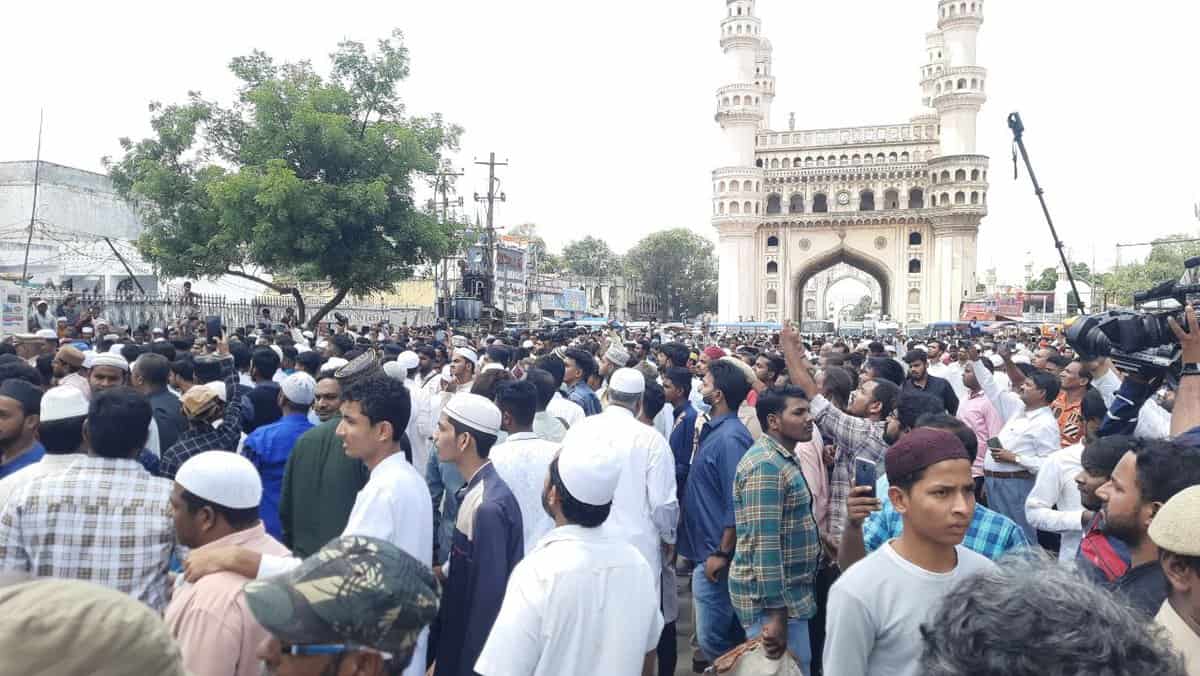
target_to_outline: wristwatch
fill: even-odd
[[[1192,362],[1190,363],[1183,363],[1181,370],[1180,376],[1193,376],[1200,375],[1200,363]]]
[[[719,550],[715,550],[710,556],[714,556],[728,560],[731,560],[732,553]]]

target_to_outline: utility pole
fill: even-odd
[[[488,162],[475,161],[475,165],[486,165],[489,169],[488,191],[485,197],[476,193],[474,197],[479,202],[487,202],[486,218],[487,238],[484,258],[485,270],[485,286],[483,303],[485,307],[494,308],[495,270],[495,239],[494,216],[494,204],[496,200],[506,202],[506,196],[504,192],[497,193],[495,172],[496,166],[508,166],[508,162],[497,162],[495,152],[490,152]]]
[[[441,223],[445,224],[449,223],[449,210],[451,202],[447,194],[451,178],[464,176],[464,172],[453,172],[447,164],[442,170],[435,174],[434,199],[430,203],[436,219],[439,202],[436,198],[439,192],[441,196]],[[443,256],[441,263],[441,285],[440,290],[437,281],[437,266],[434,267],[435,281],[435,297],[443,299],[442,305],[446,315],[450,316],[450,292],[448,280],[447,261],[448,256]],[[456,206],[461,208],[464,204],[461,196],[456,199]],[[437,304],[435,300],[435,314]]]
[[[40,155],[42,140],[44,110],[39,110],[39,128],[38,139],[35,163],[35,172],[33,188],[33,193],[31,213],[28,236],[24,254],[24,259],[21,278],[21,285],[27,284],[27,276],[28,262],[36,217],[37,207],[37,202],[40,179]]]

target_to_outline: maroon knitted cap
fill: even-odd
[[[904,436],[887,450],[885,462],[886,472],[889,482],[894,483],[906,476],[942,461],[953,459],[969,459],[967,451],[960,440],[953,434],[944,430],[928,428],[917,428]]]

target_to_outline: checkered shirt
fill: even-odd
[[[14,571],[45,577],[82,580],[107,586],[135,597],[160,612],[165,608],[169,561],[176,546],[170,497],[172,482],[152,476],[136,460],[83,457],[61,473],[38,478],[15,493],[0,513],[0,571]]]
[[[183,463],[193,456],[206,451],[217,450],[236,451],[241,440],[242,422],[242,397],[235,394],[226,405],[223,419],[220,425],[215,427],[202,423],[189,422],[189,428],[182,433],[176,443],[163,451],[158,475],[172,480]],[[225,377],[226,390],[231,393],[236,389],[236,376],[230,371]]]
[[[995,561],[1010,552],[1024,550],[1030,544],[1021,528],[1010,518],[977,504],[963,541],[962,546]],[[884,500],[882,510],[870,515],[863,525],[863,538],[866,551],[871,553],[893,538],[899,537],[903,529],[902,517],[888,500]]]
[[[743,626],[749,626],[760,620],[764,610],[786,608],[789,618],[807,620],[816,614],[813,584],[821,558],[821,544],[817,524],[812,511],[812,496],[796,456],[768,435],[763,435],[745,454],[738,463],[733,488],[737,540],[729,577],[730,598]]]
[[[847,512],[847,501],[853,480],[855,457],[862,457],[877,465],[883,461],[888,446],[883,438],[886,422],[869,420],[844,413],[828,402],[821,394],[813,399],[812,406],[815,421],[824,439],[835,446],[836,452],[830,480],[829,521],[830,535],[834,543],[840,545]]]

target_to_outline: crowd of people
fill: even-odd
[[[252,675],[258,674],[506,676],[614,673],[671,676],[690,659],[692,672],[850,675],[965,674],[1200,674],[1200,327],[1191,308],[1176,331],[1185,365],[1169,378],[1121,372],[1109,359],[1076,353],[1064,340],[1020,335],[848,340],[783,331],[753,336],[617,329],[480,332],[446,327],[352,326],[344,316],[315,333],[279,323],[217,328],[194,317],[168,327],[116,327],[89,313],[61,321],[39,306],[37,331],[0,342],[0,645],[7,673]],[[681,611],[694,619],[690,642],[677,634]]]

